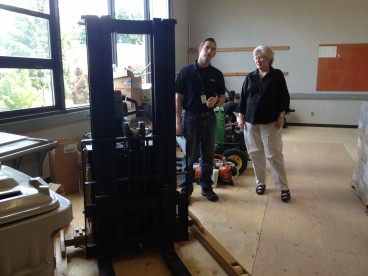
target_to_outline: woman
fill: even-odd
[[[270,164],[271,172],[275,182],[276,189],[281,190],[281,199],[285,202],[289,201],[291,197],[287,179],[282,149],[283,149],[282,134],[285,112],[289,110],[290,97],[283,73],[278,69],[272,67],[274,59],[274,53],[270,47],[261,45],[254,49],[253,54],[254,59],[257,69],[248,75],[243,83],[239,105],[239,127],[244,129],[244,137],[248,152],[252,161],[256,179],[256,194],[263,195],[266,189],[265,175],[266,167],[266,157]]]

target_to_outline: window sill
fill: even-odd
[[[61,113],[62,112],[50,112],[44,115],[37,117],[23,119],[6,122],[1,122],[0,130],[1,132],[18,133],[28,132],[33,130],[45,128],[75,122],[77,121],[89,119],[90,113],[89,107],[85,109],[82,109],[66,111]]]

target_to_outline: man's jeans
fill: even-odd
[[[187,135],[187,159],[188,165],[187,176],[184,172],[186,171],[186,164],[185,159],[183,159],[182,168],[183,172],[179,186],[182,188],[182,192],[185,192],[191,195],[193,191],[193,180],[194,176],[193,163],[198,162],[198,157],[200,160],[201,172],[199,182],[203,190],[207,190],[212,189],[213,182],[211,178],[213,171],[213,161],[215,150],[216,120],[215,113],[212,111],[207,114],[188,111],[184,111],[182,117],[182,121],[184,133]],[[186,181],[188,181],[188,185],[186,188]]]

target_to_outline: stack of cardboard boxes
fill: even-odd
[[[123,93],[122,94],[137,101],[139,107],[142,105],[142,81],[141,77],[135,77],[133,73],[134,72],[132,72],[128,70],[120,70],[118,71],[113,73],[114,83],[114,90],[119,90]]]
[[[358,156],[355,168],[353,172],[352,179],[353,185],[358,195],[366,206],[368,206],[368,145],[368,102],[363,102],[359,121],[358,126],[358,141],[357,145],[358,151]]]
[[[142,85],[142,102],[143,104],[152,105],[152,96],[151,98],[152,92],[152,88],[151,90],[152,84],[150,83],[148,84],[146,84]]]
[[[80,188],[80,171],[78,159],[80,158],[80,153],[77,149],[77,142],[73,141],[69,139],[60,139],[58,143],[57,147],[49,153],[49,161],[51,182],[55,184],[60,184],[64,193],[69,194],[79,192]]]

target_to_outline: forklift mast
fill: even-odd
[[[86,29],[90,94],[91,139],[82,140],[81,144],[85,157],[83,161],[84,173],[84,206],[86,234],[86,257],[98,257],[100,275],[115,275],[112,264],[112,259],[115,253],[132,249],[136,250],[152,246],[160,248],[164,259],[168,267],[174,275],[191,275],[174,251],[174,242],[188,240],[188,200],[177,192],[175,115],[175,19],[156,19],[144,21],[116,20],[106,16],[83,16]],[[116,123],[118,117],[115,106],[116,100],[113,84],[112,38],[115,33],[128,34],[148,34],[152,61],[152,136],[145,136],[144,132],[134,136],[121,130],[122,125]]]

